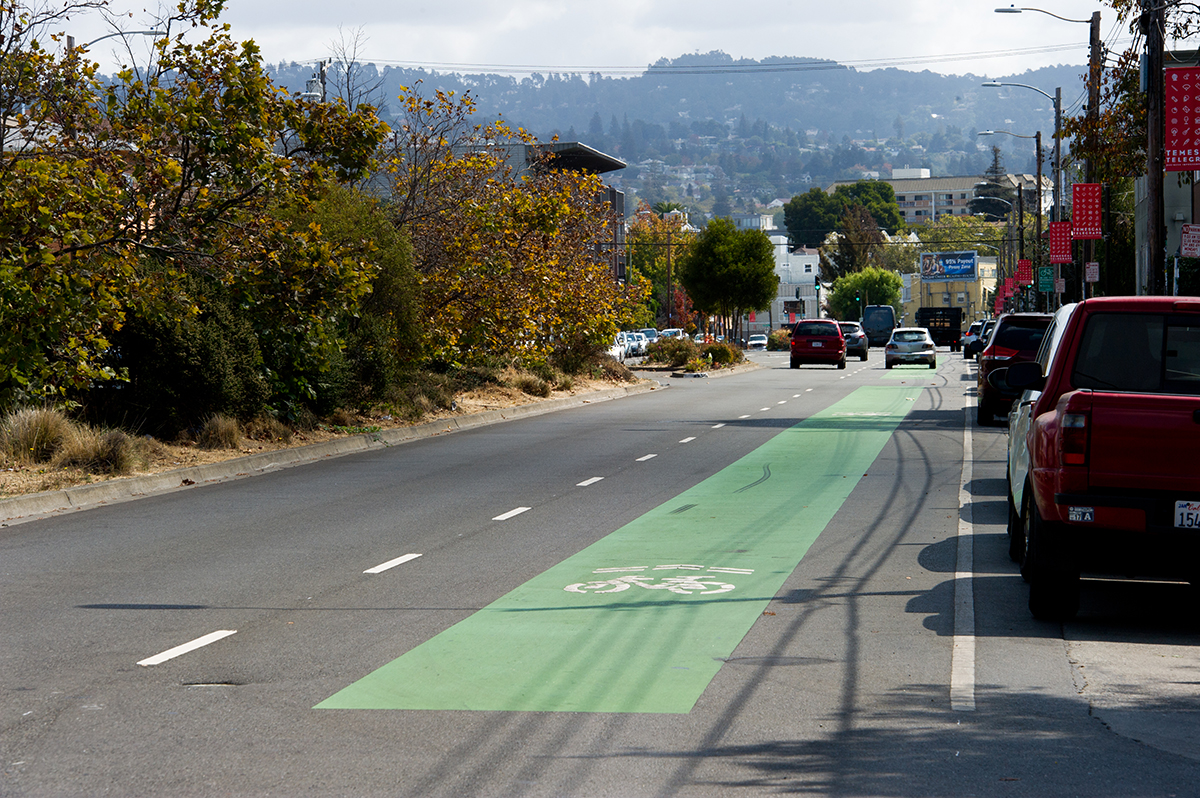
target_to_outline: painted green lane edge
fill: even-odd
[[[315,709],[392,709],[687,713],[880,452],[923,388],[869,386],[786,430],[740,460],[534,578],[474,614],[319,703]]]

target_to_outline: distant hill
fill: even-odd
[[[934,175],[981,175],[990,164],[992,144],[1005,150],[1009,172],[1032,172],[1036,168],[1032,143],[1005,136],[977,138],[978,130],[1000,129],[1028,135],[1040,130],[1046,147],[1052,146],[1053,104],[1036,92],[1020,88],[983,88],[985,78],[888,69],[860,71],[831,62],[805,58],[734,59],[720,51],[661,60],[633,78],[572,74],[535,75],[522,79],[496,75],[468,75],[360,64],[364,85],[378,84],[376,99],[386,120],[403,85],[470,93],[476,100],[480,122],[499,116],[545,140],[552,136],[581,141],[624,160],[630,167],[610,176],[611,181],[640,199],[679,201],[709,214],[714,208],[750,211],[832,181],[889,176],[894,167],[928,167]],[[1064,113],[1075,111],[1084,100],[1083,66],[1059,66],[994,79],[1036,86],[1048,92],[1062,86]],[[291,63],[271,68],[276,82],[292,91],[302,91],[314,65]]]
[[[594,118],[598,116],[605,133],[610,133],[612,119],[644,122],[668,127],[675,123],[689,129],[694,121],[736,125],[741,117],[800,132],[814,129],[830,140],[874,138],[885,139],[896,135],[898,121],[905,137],[921,133],[935,134],[951,126],[966,130],[1012,127],[1014,132],[1031,133],[1040,128],[1048,140],[1054,117],[1048,100],[1026,89],[990,89],[979,86],[987,78],[887,69],[860,71],[831,62],[805,58],[734,59],[725,53],[715,52],[660,60],[639,77],[617,78],[576,74],[537,75],[519,80],[500,75],[467,75],[366,65],[366,72],[383,78],[382,96],[389,100],[398,96],[401,87],[422,79],[425,86],[472,93],[482,114],[499,115],[542,136],[574,129],[581,139],[595,132]],[[1083,92],[1083,66],[1058,66],[994,79],[1035,85],[1053,94],[1054,86],[1063,86],[1064,109],[1080,102]],[[302,89],[314,66],[292,63],[272,68],[276,81],[296,92]]]

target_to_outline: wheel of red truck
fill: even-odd
[[[979,426],[989,426],[993,423],[994,415],[991,404],[982,398],[976,408],[976,421]]]
[[[837,369],[845,369],[847,364],[845,356],[844,355],[837,365]]]
[[[1036,619],[1046,621],[1065,621],[1073,617],[1079,609],[1079,574],[1063,568],[1056,563],[1050,562],[1045,555],[1047,536],[1055,533],[1059,525],[1042,520],[1035,503],[1030,499],[1026,500],[1025,555],[1021,574],[1026,577],[1030,587],[1029,610]]]

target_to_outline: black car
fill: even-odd
[[[838,326],[841,330],[846,343],[846,353],[847,357],[855,354],[859,356],[860,361],[866,361],[868,357],[869,341],[866,333],[860,324],[856,322],[839,322]]]
[[[1019,391],[993,385],[988,378],[993,371],[1010,366],[1018,362],[1034,360],[1053,315],[1044,313],[1009,313],[999,317],[978,359],[977,380],[977,423],[982,426],[991,424],[995,416],[1007,414]]]

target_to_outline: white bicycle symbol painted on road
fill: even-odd
[[[753,573],[752,569],[745,569],[678,564],[656,566],[651,569],[646,566],[596,569],[593,573],[598,574],[626,573],[611,578],[578,583],[566,586],[565,591],[579,593],[614,593],[624,591],[633,586],[654,590],[665,590],[678,594],[717,594],[735,590],[735,585],[713,578],[714,574],[737,574],[748,575]],[[659,579],[640,573],[648,570],[659,571],[677,570],[706,571],[706,573],[663,577]]]

